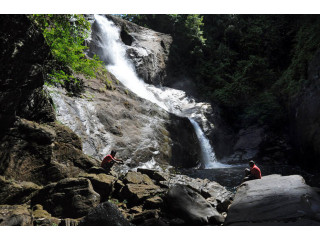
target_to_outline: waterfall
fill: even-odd
[[[95,15],[95,18],[101,27],[101,39],[100,43],[107,49],[102,53],[104,54],[103,59],[107,59],[108,61],[107,69],[116,76],[119,81],[125,86],[140,97],[148,100],[156,104],[162,108],[168,110],[164,103],[155,98],[154,94],[147,89],[147,84],[143,80],[139,79],[137,75],[131,62],[126,59],[126,51],[120,40],[119,42],[120,31],[114,24],[113,22],[100,15]]]
[[[201,145],[201,150],[202,164],[204,168],[220,168],[228,166],[217,162],[214,152],[208,140],[199,125],[194,118],[195,114],[195,111],[201,112],[201,108],[204,103],[197,103],[193,98],[187,97],[184,91],[169,88],[159,87],[147,84],[137,76],[134,66],[126,57],[126,47],[120,40],[120,29],[111,21],[104,17],[99,15],[94,15],[95,19],[101,33],[98,40],[100,46],[103,50],[99,53],[101,58],[107,61],[106,69],[116,76],[119,81],[129,89],[140,97],[149,100],[165,110],[180,116],[188,117],[195,130],[197,136]],[[144,49],[139,49],[142,51],[147,51]]]

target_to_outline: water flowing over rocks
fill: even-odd
[[[262,226],[269,225],[320,225],[320,198],[318,193],[312,188],[305,184],[304,180],[301,176],[295,175],[288,176],[274,175],[270,175],[257,180],[254,180],[243,183],[238,189],[233,202],[229,208],[227,217],[225,223],[227,225],[258,225]]]
[[[121,40],[125,43],[127,56],[134,63],[135,69],[139,77],[148,83],[151,83],[157,85],[163,83],[167,75],[166,70],[167,60],[168,62],[169,51],[172,40],[170,35],[160,33],[140,26],[112,15],[105,15],[105,17],[113,21],[120,29],[120,34]],[[99,26],[94,22],[92,26],[92,34],[90,43],[88,44],[90,48],[89,56],[93,56],[93,54],[100,56],[101,46],[94,40],[99,39]],[[111,59],[106,59],[102,57],[102,60],[107,62]]]
[[[195,153],[198,152],[199,146],[198,140],[192,133],[192,127],[190,123],[187,119],[182,119],[164,111],[156,105],[138,97],[134,94],[129,92],[123,85],[117,82],[113,75],[109,73],[108,78],[113,81],[115,91],[106,90],[105,82],[100,79],[87,79],[84,84],[85,93],[82,98],[70,97],[61,89],[51,88],[50,93],[57,108],[57,119],[71,128],[77,134],[81,137],[84,152],[89,155],[97,159],[101,159],[113,149],[117,150],[117,157],[125,160],[126,166],[132,168],[142,166],[154,161],[159,166],[168,166],[168,163],[180,167],[186,166],[190,167],[194,167],[198,165],[200,160]]]

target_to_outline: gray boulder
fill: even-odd
[[[202,196],[190,188],[183,185],[178,184],[170,188],[166,197],[166,203],[168,207],[172,214],[179,218],[183,219],[188,225],[220,225],[224,220],[223,216],[218,213]]]
[[[238,189],[233,202],[229,208],[227,217],[224,225],[320,225],[320,198],[316,191],[305,183],[304,179],[298,175],[285,176],[277,175],[270,175],[257,180],[254,180],[243,183]]]
[[[79,225],[82,226],[130,226],[131,224],[126,220],[122,214],[115,205],[109,202],[104,202],[93,209],[89,211],[89,212],[85,217],[80,223]]]

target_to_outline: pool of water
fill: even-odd
[[[239,164],[228,168],[203,169],[185,169],[181,170],[181,173],[193,178],[208,179],[211,181],[215,181],[225,187],[230,191],[234,192],[241,183],[244,177],[244,169],[250,167],[246,164]],[[284,176],[297,174],[303,176],[307,184],[314,187],[320,187],[319,178],[318,176],[309,173],[301,169],[300,167],[283,164],[273,165],[267,165],[257,164],[261,170],[262,174],[262,177],[268,175],[275,174],[279,174]]]

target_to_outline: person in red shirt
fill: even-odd
[[[243,181],[243,182],[256,179],[261,179],[261,171],[258,166],[255,165],[254,161],[251,160],[249,163],[250,169],[245,169],[245,177]]]
[[[101,163],[101,167],[108,171],[110,171],[110,170],[114,164],[115,163],[120,164],[124,164],[123,160],[117,159],[115,158],[116,152],[115,150],[112,150],[111,153],[104,158]]]

